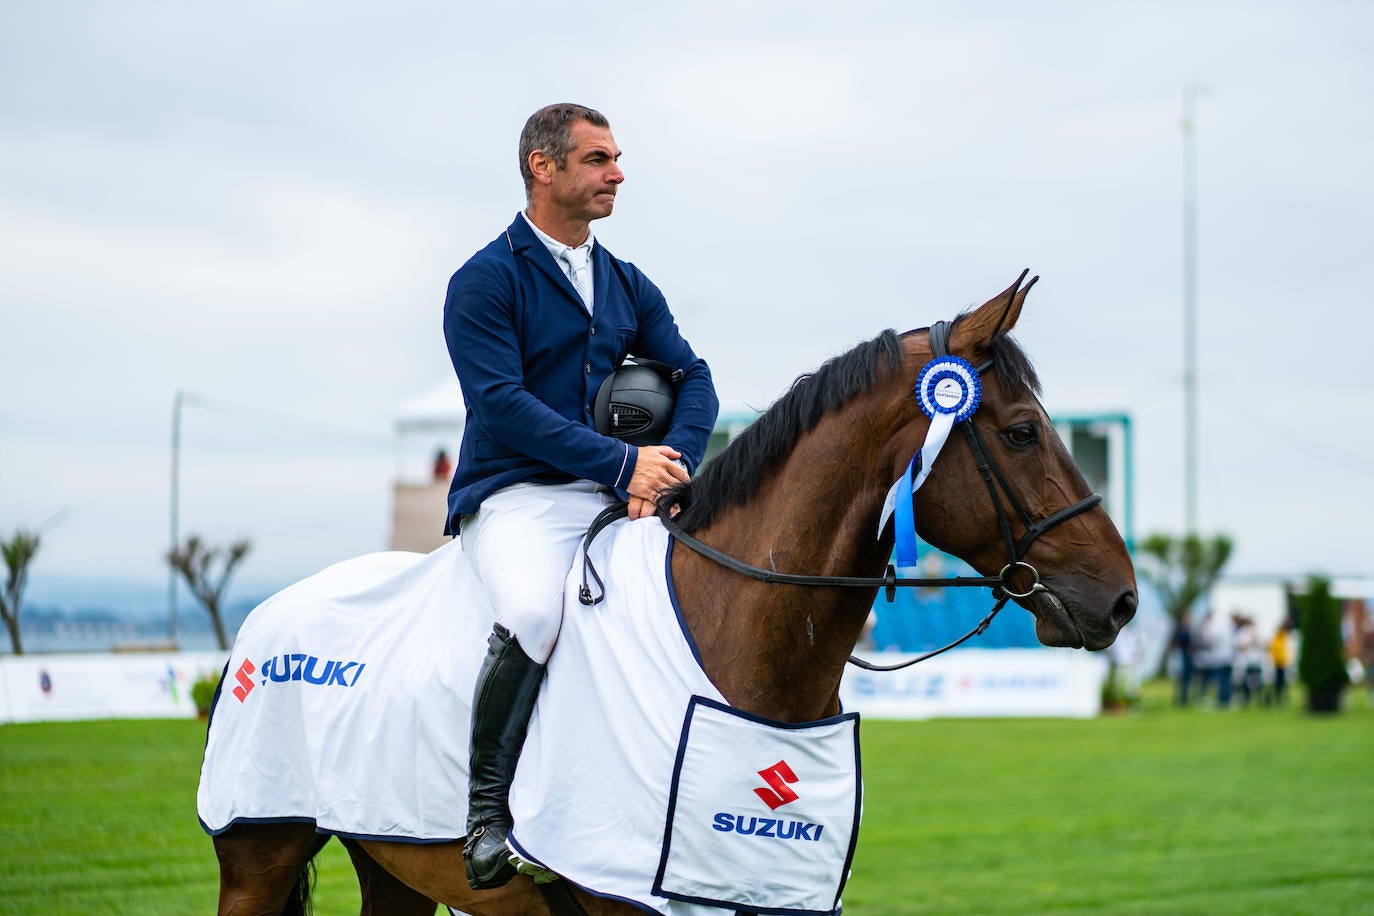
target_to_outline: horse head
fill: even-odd
[[[1031,283],[1021,287],[1025,272],[1017,283],[976,309],[957,318],[949,331],[947,349],[977,367],[983,367],[981,404],[966,424],[973,428],[952,433],[915,502],[916,529],[926,541],[965,560],[983,575],[997,575],[1009,562],[1009,552],[1021,563],[1008,573],[1015,601],[1035,616],[1037,638],[1046,645],[1099,649],[1108,646],[1136,611],[1134,568],[1122,538],[1104,508],[1094,503],[1091,491],[1038,399],[1039,383],[1028,357],[1008,335],[1019,319]],[[933,355],[930,334],[913,333],[905,337],[906,364],[919,370]],[[980,470],[977,453],[982,448],[988,466]],[[1031,587],[1031,578],[1038,575],[1040,587]]]
[[[792,387],[690,482],[664,495],[659,507],[706,548],[672,551],[672,572],[684,618],[693,633],[708,674],[734,706],[786,721],[805,721],[838,710],[838,687],[844,661],[855,644],[878,589],[865,586],[891,559],[896,525],[883,525],[885,495],[905,472],[932,425],[913,394],[919,375],[934,355],[929,331],[898,335],[889,330],[797,378]],[[1037,399],[1038,383],[1028,358],[1006,334],[1016,325],[1028,288],[1018,284],[954,322],[944,349],[982,368],[982,403],[970,419],[956,426],[914,500],[914,527],[926,541],[963,559],[985,576],[1002,576],[1006,592],[1036,617],[1038,638],[1047,645],[1106,647],[1136,610],[1134,571],[1121,536],[1090,490]],[[805,584],[760,581],[762,572],[810,574]],[[825,587],[824,577],[865,577],[852,588]],[[724,568],[723,558],[754,567],[754,574]]]

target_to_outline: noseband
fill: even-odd
[[[989,588],[995,600],[993,608],[970,632],[946,646],[896,664],[878,665],[851,655],[848,662],[871,671],[896,671],[943,653],[984,632],[1008,600],[1026,598],[1038,592],[1048,592],[1037,569],[1024,559],[1034,541],[1048,530],[1102,503],[1102,495],[1094,494],[1035,522],[1015,495],[971,418],[960,424],[994,508],[1008,561],[996,576],[966,576],[938,578],[898,577],[894,566],[889,564],[881,578],[790,574],[747,564],[695,538],[664,512],[657,516],[671,536],[696,552],[723,567],[748,578],[772,584],[817,587],[882,588],[889,603],[894,600],[897,587],[970,587]],[[580,603],[591,607],[604,599],[604,584],[587,554],[596,535],[610,523],[627,515],[628,507],[622,504],[603,511],[589,528],[583,542],[583,579],[579,594]],[[949,323],[941,321],[929,328],[929,339],[935,359],[947,355]],[[1002,498],[1004,494],[1025,529],[1019,540],[1015,537]],[[1010,579],[1023,569],[1032,582],[1025,591],[1016,591]],[[981,375],[993,365],[991,358],[975,368]],[[601,594],[595,596],[588,581],[589,573]]]

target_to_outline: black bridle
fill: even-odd
[[[1101,504],[1101,495],[1093,494],[1036,522],[1019,501],[987,447],[972,418],[959,424],[992,501],[1008,561],[996,576],[929,578],[898,577],[893,565],[888,565],[882,578],[792,574],[750,565],[698,540],[664,512],[657,516],[671,536],[696,552],[734,573],[765,583],[811,587],[882,588],[889,603],[894,599],[897,587],[981,587],[990,589],[996,602],[988,614],[967,634],[946,646],[893,665],[878,665],[851,655],[848,662],[871,671],[896,671],[943,653],[984,632],[1009,599],[1026,598],[1038,592],[1048,592],[1034,566],[1023,560],[1035,540],[1049,529]],[[581,604],[591,606],[604,599],[604,584],[587,554],[594,537],[610,523],[627,515],[628,509],[624,504],[604,510],[591,525],[583,541],[583,579],[579,594]],[[929,328],[929,338],[934,358],[946,357],[950,325],[942,320]],[[1001,495],[1005,496],[1026,531],[1016,539]],[[1030,576],[1031,584],[1025,591],[1017,591],[1010,580],[1022,569]],[[980,375],[994,365],[990,359],[975,368]],[[589,574],[602,594],[594,596],[588,580]]]

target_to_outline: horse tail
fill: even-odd
[[[282,912],[282,916],[310,916],[312,909],[310,897],[316,874],[316,866],[313,857],[301,870],[297,879],[290,891]]]

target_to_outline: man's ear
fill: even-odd
[[[553,174],[557,167],[555,161],[542,150],[534,150],[529,155],[527,164],[534,178],[535,183],[546,185],[551,182]]]

